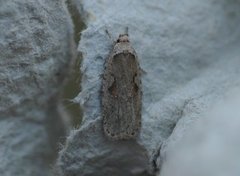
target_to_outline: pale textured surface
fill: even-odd
[[[189,124],[186,116],[182,119],[178,126],[172,135],[166,143],[168,146],[165,152],[165,158],[160,176],[170,176],[174,175],[183,176],[203,176],[201,175],[209,176],[238,176],[240,173],[240,156],[239,152],[240,142],[239,138],[240,120],[239,121],[240,113],[239,107],[240,105],[240,101],[239,80],[238,82],[238,86],[232,91],[226,95],[227,97],[215,103],[213,108],[207,110],[202,113],[201,118],[190,126],[184,128],[183,125]],[[200,117],[195,111],[190,113],[192,118],[194,116]]]
[[[0,176],[49,176],[52,169],[53,160],[56,156],[57,142],[59,142],[59,137],[63,135],[65,128],[57,109],[58,94],[61,89],[66,72],[73,56],[73,47],[72,26],[70,18],[65,6],[62,1],[52,0],[53,1],[43,0],[14,0],[8,1],[0,0],[0,93]]]
[[[234,166],[230,169],[229,165],[226,165],[226,167],[222,168],[223,165],[218,165],[219,160],[224,161],[227,155],[234,153],[237,157],[239,154],[238,150],[230,151],[231,147],[236,147],[231,141],[239,140],[231,133],[235,130],[238,134],[238,130],[236,126],[232,130],[230,124],[239,123],[239,112],[235,107],[239,106],[239,102],[240,94],[239,90],[240,84],[240,80],[238,76],[240,73],[239,67],[240,61],[240,53],[238,49],[234,48],[233,50],[221,56],[222,60],[218,63],[205,71],[202,75],[192,81],[178,92],[182,95],[188,95],[190,94],[189,90],[192,90],[192,95],[185,105],[181,112],[181,117],[169,138],[164,142],[161,148],[161,156],[157,162],[158,166],[164,165],[162,175],[166,176],[175,175],[185,176],[198,175],[213,175],[215,176],[220,175],[220,169],[228,169],[228,174],[222,173],[224,175],[235,175],[234,172],[238,171],[238,167]],[[234,104],[228,101],[229,91],[233,96],[232,89],[236,89],[235,94],[237,101],[233,100]],[[219,153],[225,146],[229,147],[229,151],[223,154]],[[228,158],[232,158],[232,163],[239,163],[239,160],[230,155]],[[211,157],[210,152],[214,155],[217,150],[218,157]],[[226,138],[230,139],[231,143],[225,143]],[[220,131],[226,133],[223,137],[220,132]],[[232,112],[231,111],[231,105],[234,105]],[[213,114],[210,113],[214,107]],[[228,123],[224,124],[228,119]],[[240,145],[237,144],[238,148]]]
[[[125,0],[120,1],[116,0],[111,1],[107,0],[73,0],[83,17],[88,28],[83,32],[79,48],[84,58],[81,69],[83,73],[81,94],[74,99],[84,107],[84,117],[82,127],[74,131],[68,138],[65,146],[61,153],[57,164],[61,173],[68,176],[83,175],[146,175],[146,172],[155,172],[159,169],[163,161],[167,160],[169,148],[181,137],[194,120],[201,118],[202,113],[224,97],[231,87],[239,86],[239,71],[238,66],[240,62],[238,49],[239,45],[238,41],[240,36],[240,2],[232,0],[201,0],[185,0],[181,1],[173,0],[168,1],[150,0],[141,1],[135,0],[131,1]],[[112,142],[106,139],[103,135],[100,106],[100,89],[104,63],[111,49],[112,42],[106,34],[105,28],[111,33],[114,39],[122,32],[127,25],[129,29],[130,40],[140,59],[140,65],[145,72],[143,76],[143,104],[142,129],[139,137],[136,141],[120,142]],[[164,144],[160,153],[158,151],[162,143]],[[171,135],[176,124],[175,132]],[[172,169],[170,165],[167,169]]]

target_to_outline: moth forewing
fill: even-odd
[[[120,34],[118,39],[112,50],[110,55],[107,59],[105,64],[105,68],[103,76],[102,89],[102,106],[103,126],[104,132],[109,138],[117,140],[124,139],[130,139],[135,138],[138,134],[140,130],[141,126],[141,113],[142,99],[140,74],[140,70],[137,56],[135,51],[132,47],[129,41],[127,34]]]

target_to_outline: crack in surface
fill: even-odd
[[[80,124],[82,120],[82,110],[79,104],[72,101],[79,93],[81,90],[81,77],[82,77],[80,69],[81,64],[82,60],[82,55],[81,53],[77,51],[77,47],[76,47],[72,49],[76,50],[76,55],[70,69],[68,77],[69,79],[67,80],[62,93],[61,101],[63,109],[67,112],[70,117],[72,124],[74,127],[78,127]],[[71,0],[68,0],[64,3],[66,3],[67,9],[72,20],[74,31],[74,39],[76,46],[77,46],[80,41],[81,33],[81,31],[85,29],[86,27],[82,19],[80,14],[77,9],[77,7],[73,4]]]
[[[152,168],[152,172],[155,174],[159,173],[161,167],[159,166],[158,165],[158,159],[162,159],[160,157],[162,145],[162,142],[155,152],[152,159],[151,164]]]
[[[158,174],[160,173],[162,164],[166,157],[165,155],[161,155],[163,147],[165,141],[167,141],[169,137],[173,134],[175,127],[176,129],[177,124],[182,117],[184,116],[184,112],[187,106],[192,102],[204,96],[206,95],[200,95],[200,96],[189,98],[185,100],[181,106],[180,108],[176,107],[174,115],[178,116],[176,121],[174,121],[170,127],[170,132],[167,138],[162,142],[161,141],[159,146],[154,153],[152,158],[151,163],[152,170],[154,174]]]

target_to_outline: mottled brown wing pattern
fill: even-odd
[[[141,117],[142,95],[141,88],[140,71],[139,66],[138,59],[135,52],[131,46],[127,38],[123,35],[126,38],[121,38],[121,34],[120,36],[110,56],[106,61],[105,68],[103,76],[102,89],[102,105],[103,125],[104,133],[112,139],[128,139],[135,138],[139,132],[141,125]]]

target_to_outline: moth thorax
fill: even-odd
[[[128,35],[129,34],[120,34],[118,39],[117,42],[117,43],[122,42],[129,42]]]

